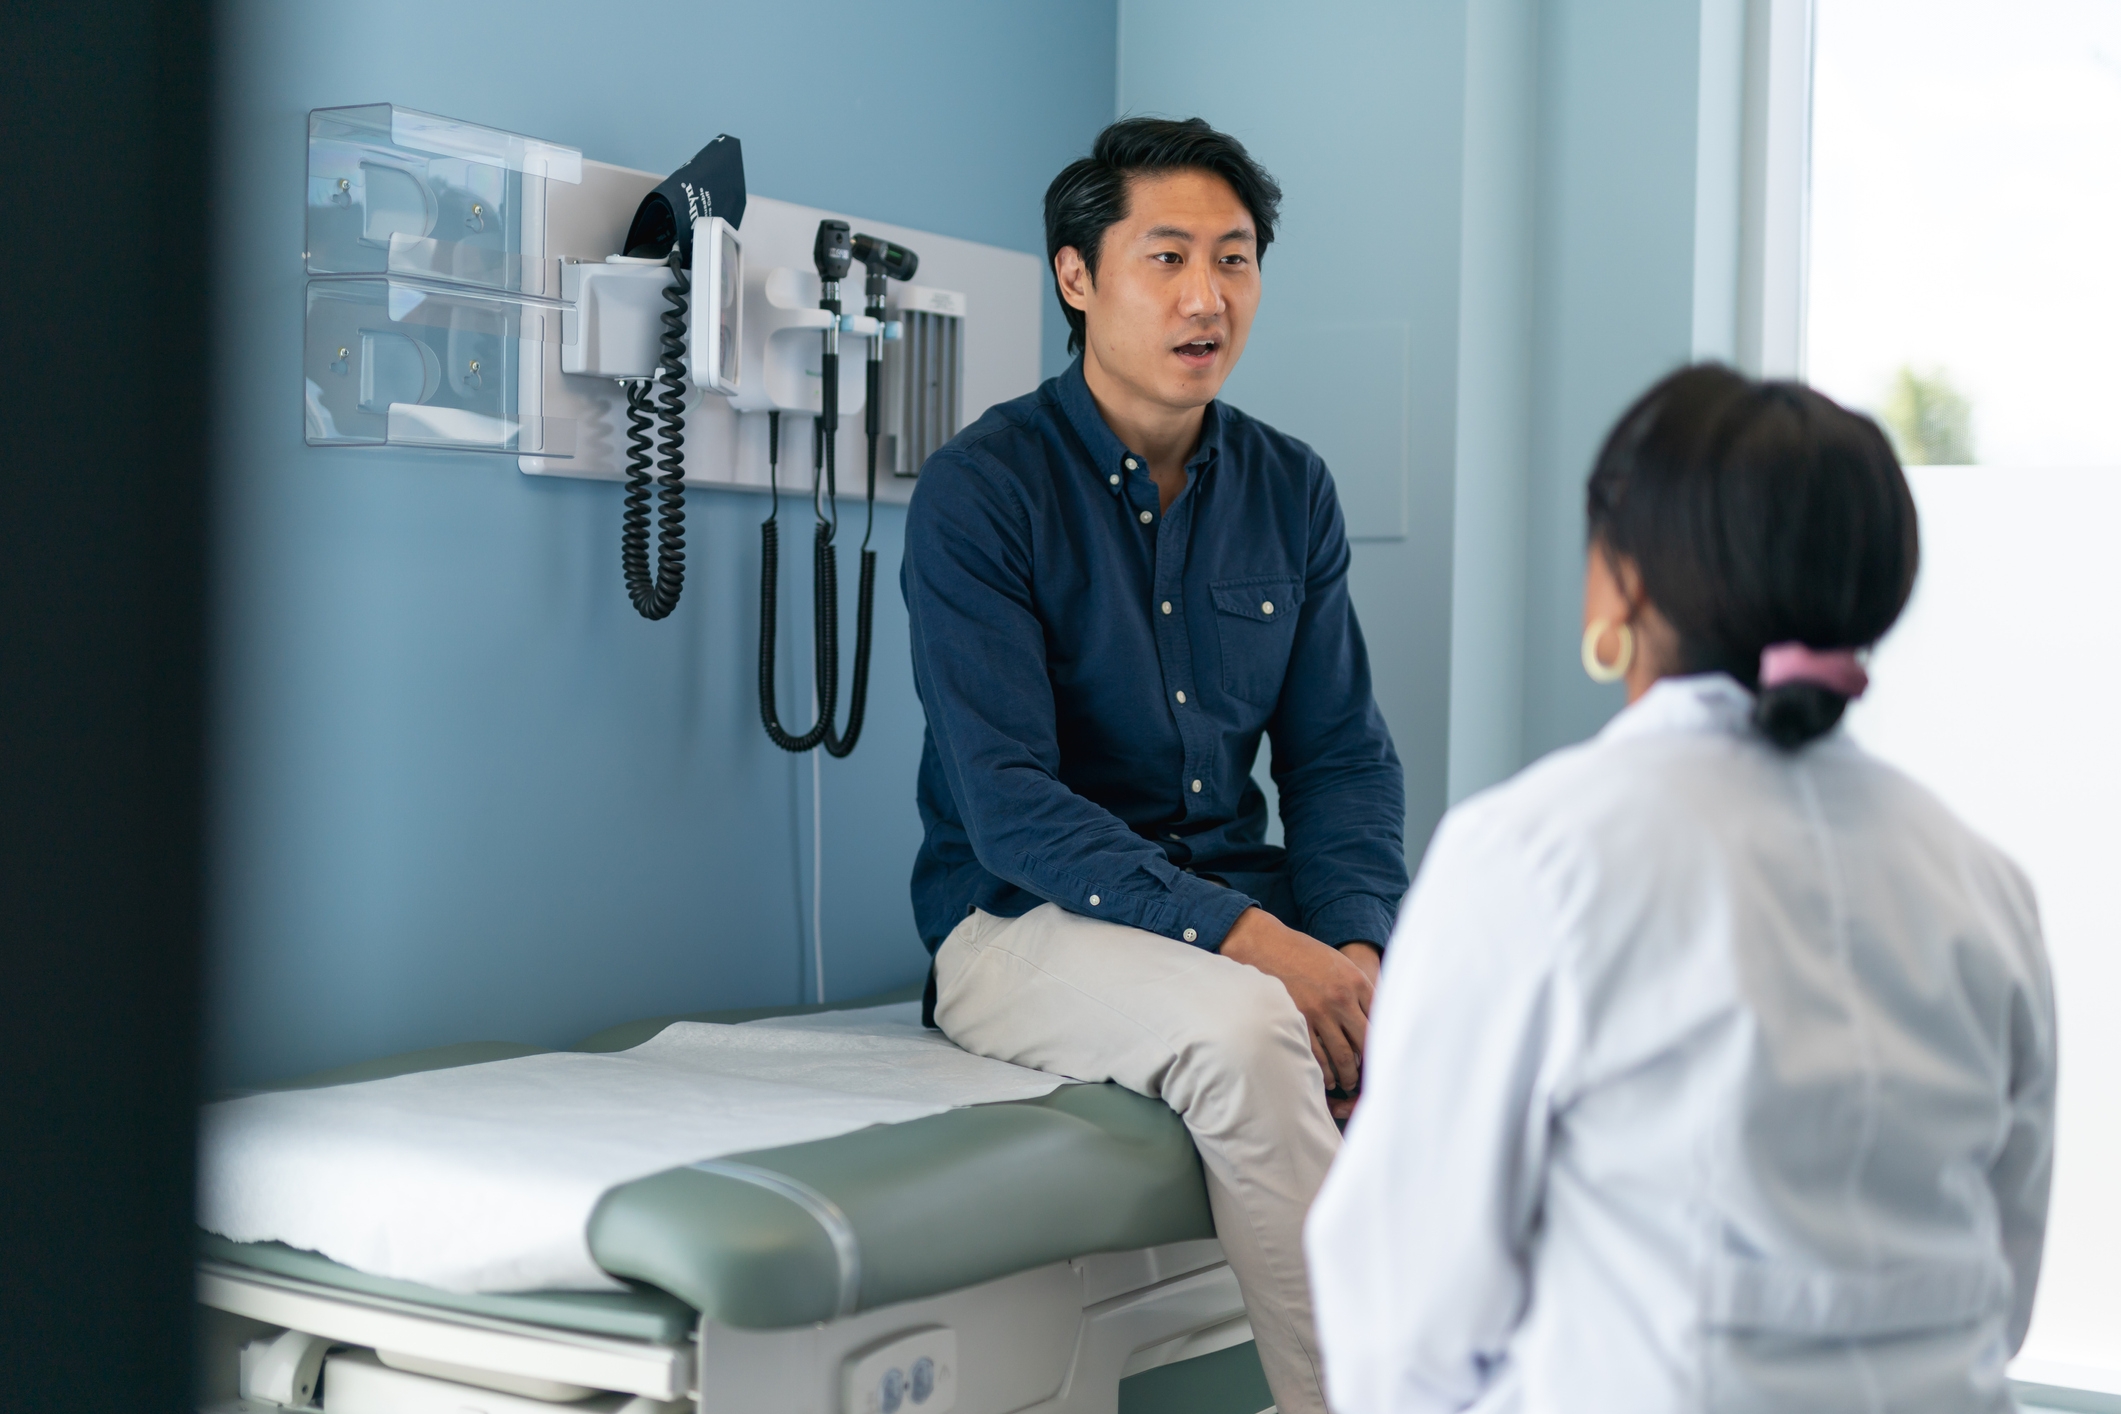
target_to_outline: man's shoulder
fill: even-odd
[[[1308,477],[1322,477],[1326,474],[1323,461],[1309,443],[1291,435],[1227,402],[1217,402],[1225,453],[1245,466],[1262,466]]]
[[[909,533],[918,536],[950,526],[960,533],[969,525],[1024,527],[1047,499],[1058,468],[1069,460],[1065,418],[1054,396],[1053,379],[1028,394],[994,405],[925,459],[909,508]]]
[[[1065,418],[1056,398],[1051,378],[1030,393],[993,405],[929,456],[921,471],[921,481],[954,482],[970,478],[986,481],[996,474],[1017,474],[1028,465],[1042,468],[1053,456],[1065,454],[1061,442]]]

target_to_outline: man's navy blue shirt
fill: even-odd
[[[1031,394],[995,407],[927,460],[909,510],[901,582],[909,613],[915,682],[928,719],[917,797],[926,835],[911,880],[918,929],[931,952],[972,909],[1016,917],[1043,903],[1213,949],[1254,901],[1325,943],[1385,942],[1405,887],[1403,771],[1373,697],[1367,654],[1346,587],[1350,550],[1330,474],[1311,448],[1220,402],[1209,404],[1183,490],[1164,513],[1146,461],[1125,447],[1098,413],[1078,363]],[[1266,800],[1250,773],[1264,731],[1269,739],[1287,849],[1265,843]]]

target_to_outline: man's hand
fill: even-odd
[[[1373,992],[1381,974],[1382,958],[1381,951],[1372,944],[1358,941],[1341,945],[1339,951],[1357,965],[1371,982]],[[1351,1118],[1359,1100],[1359,1094],[1351,1092],[1338,1096],[1329,1095],[1328,1104],[1331,1117],[1343,1124]],[[1365,1003],[1365,1019],[1369,1006]]]
[[[1353,1094],[1359,1088],[1368,1009],[1374,987],[1375,963],[1367,967],[1349,951],[1338,950],[1285,925],[1256,905],[1242,913],[1220,946],[1221,955],[1254,967],[1282,982],[1309,1026],[1313,1049],[1329,1086]],[[1368,945],[1355,944],[1349,948],[1376,955]]]

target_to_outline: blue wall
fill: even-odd
[[[1461,342],[1450,782],[1453,801],[1507,777],[1527,761],[1591,734],[1622,704],[1622,688],[1592,685],[1579,668],[1584,482],[1600,441],[1621,410],[1656,378],[1694,357],[1731,357],[1739,231],[1734,217],[1740,77],[1721,61],[1705,79],[1705,60],[1727,60],[1744,0],[1639,0],[1620,6],[1578,0],[1488,0],[1469,6]]]
[[[1696,356],[1697,261],[1736,254],[1699,248],[1698,182],[1702,153],[1700,74],[1703,12],[1723,0],[1633,0],[1626,5],[1545,0],[1536,39],[1538,83],[1534,302],[1524,638],[1523,759],[1528,760],[1588,735],[1622,704],[1622,688],[1593,686],[1580,667],[1584,483],[1598,447],[1612,422],[1650,383]],[[1697,351],[1729,357],[1727,347]]]
[[[1041,251],[1039,200],[1052,173],[1083,150],[1114,109],[1116,15],[1112,0],[587,5],[550,0],[302,5],[244,0],[223,7],[221,168],[212,216],[220,249],[216,917],[209,1032],[216,1083],[241,1084],[398,1049],[484,1036],[562,1044],[616,1020],[662,1011],[786,1001],[807,992],[809,767],[769,747],[756,721],[757,498],[698,494],[688,517],[688,591],[673,619],[649,625],[625,603],[617,561],[618,487],[524,477],[500,457],[310,450],[299,439],[304,117],[311,107],[385,100],[570,143],[599,160],[666,172],[719,130],[742,136],[753,191],[1028,251]],[[882,575],[869,727],[854,758],[823,763],[826,989],[838,997],[917,980],[925,966],[905,893],[918,827],[911,796],[921,731],[895,585],[902,518],[879,513]],[[804,75],[828,72],[841,101],[821,105]],[[1047,318],[1048,365],[1059,367],[1058,318]]]
[[[1448,795],[1454,801],[1512,774],[1524,760],[1524,701],[1528,484],[1533,418],[1532,353],[1536,331],[1534,218],[1537,211],[1539,0],[1493,0],[1467,8],[1463,179],[1460,196],[1460,265]]]

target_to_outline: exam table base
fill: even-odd
[[[538,1400],[381,1368],[365,1355],[348,1357],[364,1368],[347,1371],[339,1414],[372,1414],[384,1390],[404,1391],[406,1414],[455,1394],[455,1410],[515,1414],[544,1409],[606,1414],[695,1409],[701,1414],[861,1414],[846,1404],[841,1373],[849,1358],[912,1332],[941,1326],[955,1332],[960,1365],[954,1414],[1116,1414],[1122,1378],[1226,1349],[1252,1339],[1236,1284],[1214,1241],[1195,1241],[1122,1253],[1096,1254],[821,1324],[782,1330],[740,1330],[705,1321],[687,1345],[628,1340],[448,1312],[213,1261],[200,1264],[202,1412],[258,1414],[287,1406],[242,1399],[238,1366],[243,1345],[290,1329],[415,1370],[453,1369],[505,1388],[586,1391],[570,1403]],[[327,1359],[321,1409],[335,1414]]]

